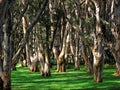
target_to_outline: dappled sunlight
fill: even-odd
[[[93,75],[88,75],[85,70],[84,68],[80,70],[74,71],[75,70],[70,70],[70,68],[67,72],[63,72],[59,73],[54,71],[56,70],[52,70],[52,75],[50,77],[46,77],[46,78],[41,76],[39,72],[35,73],[33,73],[29,72],[28,68],[22,68],[18,67],[17,70],[18,71],[13,71],[12,74],[12,87],[13,89],[11,90],[29,90],[33,89],[36,90],[40,90],[44,89],[42,90],[50,89],[54,90],[59,89],[59,90],[64,89],[92,89],[90,90],[98,89],[113,88],[115,85],[119,87],[120,81],[120,77],[115,77],[111,74],[114,72],[114,69],[104,69],[103,77],[104,79],[103,83],[94,83],[93,79]]]

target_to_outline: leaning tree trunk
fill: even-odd
[[[2,49],[2,57],[3,55],[2,61],[0,58],[0,82],[1,80],[0,85],[1,90],[11,90],[11,67],[12,53],[11,38],[12,25],[11,21],[12,23],[11,16],[11,12],[9,7],[11,7],[10,4],[11,6],[11,1],[3,0],[5,1],[1,1],[0,4],[0,11],[3,10],[1,15],[3,16],[0,16],[0,20],[3,20],[1,21],[2,25],[0,25],[0,27],[3,27],[1,28],[3,33]]]
[[[88,57],[90,54],[90,50],[85,46],[84,42],[82,42],[82,56],[85,62],[87,69],[87,73],[91,74],[92,72],[93,74],[93,65],[92,60]],[[89,52],[89,55],[88,53]],[[89,51],[88,51],[88,50],[89,50]]]
[[[26,44],[25,52],[24,50],[25,56],[25,58],[26,56],[25,61],[28,62],[29,65],[30,63],[30,58],[28,57],[30,57],[29,53],[28,42]],[[24,37],[23,35],[24,39],[26,35],[27,23],[25,16],[23,16],[22,18],[23,30],[24,35],[23,33]],[[23,62],[24,64],[24,59]],[[27,65],[27,62],[26,65],[25,66]]]
[[[95,34],[94,39],[94,46],[93,51],[94,65],[94,81],[97,82],[102,82],[103,80],[102,74],[103,70],[103,62],[104,64],[103,55],[103,45],[102,47],[103,42],[102,37],[102,33],[100,19],[100,4],[99,0],[92,0],[95,6],[96,10],[96,15],[95,13],[96,19],[96,30],[94,34]]]
[[[25,48],[25,54],[26,52],[25,56],[26,54],[26,60],[24,60],[28,63],[26,63],[29,67],[30,69],[31,67],[30,54],[29,50],[30,52],[29,44],[29,33],[27,39],[27,40]],[[28,27],[27,21],[25,15],[25,13],[23,17],[22,17],[23,31],[24,35],[23,33],[24,37],[23,35],[24,39],[26,37],[27,29],[27,25]],[[22,0],[22,4],[25,6],[27,1],[26,0]]]

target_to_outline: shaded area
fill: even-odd
[[[115,89],[113,90],[120,88],[120,77],[115,77],[111,74],[113,74],[115,70],[114,68],[110,68],[108,67],[104,69],[104,79],[103,83],[94,83],[93,80],[93,75],[88,75],[86,72],[85,67],[81,68],[81,70],[75,71],[70,69],[66,72],[59,73],[55,72],[55,70],[52,71],[52,75],[51,77],[47,77],[45,78],[41,76],[39,72],[35,73],[32,73],[28,71],[28,68],[22,68],[18,67],[17,71],[13,71],[12,74],[12,90],[33,90],[31,89],[38,90],[61,90],[65,89],[70,90],[68,89],[72,90],[81,89],[88,90],[86,89],[93,90],[97,90],[95,89],[99,90],[103,89],[107,90],[111,90]]]

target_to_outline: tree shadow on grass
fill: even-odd
[[[52,75],[49,77],[45,77],[47,78],[40,76],[40,72],[36,73],[32,73],[26,70],[28,68],[23,68],[23,71],[22,69],[21,71],[22,68],[19,68],[18,71],[12,73],[13,77],[12,75],[12,85],[13,89],[11,90],[113,90],[111,89],[115,90],[119,88],[120,82],[120,77],[116,77],[112,76],[112,72],[109,71],[111,70],[105,70],[104,75],[103,73],[104,79],[103,83],[94,83],[93,80],[93,75],[89,75],[83,70],[77,71],[73,71],[71,70],[67,72],[58,73],[56,72],[52,72]]]

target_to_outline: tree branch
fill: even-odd
[[[16,64],[18,62],[18,59],[16,59],[19,55],[22,50],[24,48],[27,41],[27,38],[28,38],[29,34],[32,31],[33,28],[35,26],[38,21],[38,20],[42,18],[43,12],[45,9],[48,3],[48,0],[46,0],[43,5],[42,9],[39,9],[38,12],[35,18],[32,20],[31,24],[28,26],[28,28],[27,28],[26,36],[21,41],[20,43],[22,44],[19,46],[19,49],[17,50],[16,54],[13,56],[13,58],[12,58],[12,65]],[[16,60],[15,59],[16,59]]]

